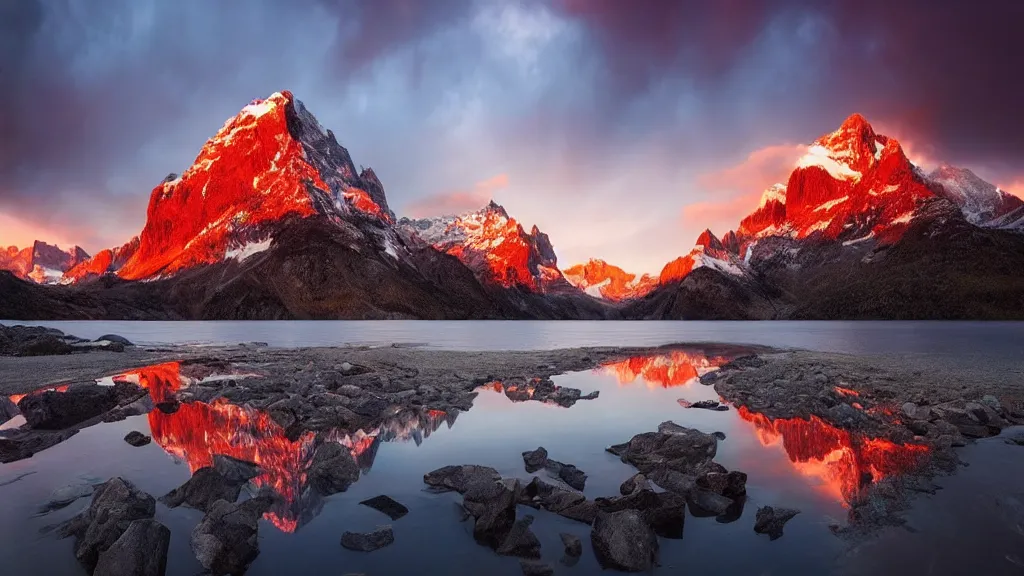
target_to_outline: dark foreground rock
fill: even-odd
[[[544,467],[548,459],[548,451],[542,447],[539,447],[535,450],[522,453],[526,471],[530,473],[536,472]]]
[[[183,505],[202,511],[209,511],[216,502],[221,501],[232,503],[238,500],[243,482],[237,482],[227,478],[212,467],[205,467],[196,471],[188,481],[160,498],[161,502],[170,508],[174,508]]]
[[[562,533],[559,535],[564,547],[564,552],[567,557],[580,557],[582,554],[582,542],[580,538],[574,535],[567,533]]]
[[[513,481],[511,487],[502,482],[484,480],[471,485],[463,494],[463,506],[475,519],[473,534],[476,541],[493,549],[502,545],[513,526],[516,516],[517,494],[520,490],[518,482]]]
[[[0,438],[0,463],[7,463],[29,458],[35,454],[62,442],[76,434],[78,430],[43,431],[31,430],[15,430]]]
[[[124,438],[125,442],[135,447],[141,447],[150,444],[152,440],[151,436],[149,436],[137,431],[130,431]]]
[[[638,572],[649,571],[656,565],[659,548],[657,537],[638,512],[634,510],[624,510],[616,513],[599,513],[594,522],[591,534],[591,541],[596,556],[602,567],[629,572]]]
[[[30,427],[36,429],[58,430],[70,427],[100,415],[120,405],[129,403],[139,399],[146,395],[146,391],[133,383],[120,382],[112,386],[101,386],[94,383],[71,384],[64,393],[51,390],[28,395],[20,400],[18,407]]]
[[[61,337],[47,334],[34,339],[28,340],[17,347],[14,353],[15,356],[45,356],[66,355],[74,353],[76,348]]]
[[[527,515],[514,522],[503,542],[496,550],[499,555],[516,557],[528,559],[540,559],[541,543],[530,527],[534,520],[533,516]]]
[[[377,510],[388,516],[393,521],[401,518],[408,514],[409,511],[407,507],[398,502],[386,495],[380,495],[373,498],[360,502],[360,504]]]
[[[552,485],[535,477],[522,491],[519,496],[519,503],[534,508],[546,510],[575,521],[591,524],[596,516],[598,509],[594,501],[588,500],[582,493]]]
[[[391,545],[394,541],[393,529],[389,526],[383,526],[371,532],[366,533],[344,532],[341,538],[341,545],[347,549],[356,551],[371,552],[385,547]]]
[[[237,504],[221,500],[214,503],[198,525],[192,530],[190,542],[192,550],[202,566],[215,575],[232,575],[243,574],[259,554],[258,541],[258,520],[273,502],[267,497],[257,497]]]
[[[638,434],[627,443],[611,446],[606,450],[620,458],[624,462],[632,465],[652,479],[651,472],[667,469],[682,473],[695,475],[711,463],[717,452],[717,437],[694,429],[686,428],[671,422],[663,422],[657,431]]]
[[[101,553],[108,550],[125,532],[133,521],[152,519],[155,513],[155,501],[153,497],[143,492],[130,482],[118,477],[110,480],[97,488],[89,508],[68,521],[59,528],[59,534],[63,537],[75,537],[74,553],[79,562],[91,572],[96,566]]]
[[[0,396],[0,425],[20,414],[20,411],[15,403],[10,400],[7,396]]]
[[[51,492],[49,499],[39,507],[38,514],[46,514],[66,507],[73,503],[79,499],[92,495],[96,489],[94,485],[87,483],[69,485],[58,488]]]
[[[786,523],[797,515],[799,511],[794,509],[782,508],[777,508],[769,506],[764,506],[757,510],[754,530],[756,533],[769,535],[771,540],[775,540],[779,538],[783,535],[783,528]]]
[[[327,442],[317,448],[307,475],[311,486],[322,496],[326,496],[345,491],[360,477],[360,470],[348,449],[336,442]]]
[[[524,560],[520,560],[520,566],[524,576],[554,576],[554,569],[548,564],[540,562]]]
[[[94,342],[106,342],[117,343],[127,347],[134,346],[136,345],[126,338],[115,334],[106,334],[94,340]]]
[[[100,554],[93,576],[164,576],[166,569],[168,549],[171,535],[169,529],[155,520],[135,520],[130,524],[125,532],[106,550]]]
[[[647,489],[641,489],[629,495],[595,499],[595,503],[600,512],[613,513],[626,510],[631,510],[639,512],[644,522],[659,536],[672,539],[681,539],[683,535],[685,517],[686,497],[670,492],[657,492]]]
[[[464,493],[471,485],[488,481],[495,482],[501,479],[500,474],[493,468],[475,465],[453,465],[440,468],[424,475],[424,482],[428,485],[441,491],[452,491]]]
[[[572,465],[549,459],[547,450],[541,446],[536,449],[522,454],[527,473],[532,473],[544,468],[553,476],[559,478],[572,488],[582,491],[585,487],[587,476],[583,471]]]

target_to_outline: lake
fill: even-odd
[[[618,485],[636,471],[604,450],[669,420],[707,432],[724,432],[715,461],[749,475],[745,506],[732,518],[698,518],[687,514],[683,540],[662,540],[659,574],[820,574],[830,572],[846,547],[829,527],[846,525],[847,501],[866,474],[898,470],[904,455],[898,450],[868,451],[863,440],[802,421],[772,422],[747,411],[716,412],[684,408],[679,402],[719,398],[712,388],[700,384],[696,378],[729,360],[695,348],[644,356],[554,378],[556,384],[600,393],[600,397],[565,408],[533,401],[513,402],[497,382],[483,387],[471,410],[451,417],[443,413],[401,413],[371,430],[318,433],[348,448],[362,469],[362,477],[346,492],[321,499],[309,494],[301,472],[309,462],[302,439],[290,440],[263,413],[226,404],[190,403],[172,415],[156,411],[119,422],[95,425],[29,459],[0,466],[0,561],[4,574],[85,574],[74,560],[71,540],[58,540],[47,528],[87,507],[88,497],[57,511],[39,516],[38,509],[61,486],[122,476],[157,498],[178,486],[217,452],[263,463],[266,471],[252,485],[275,488],[286,503],[265,515],[260,528],[260,554],[247,574],[262,575],[293,573],[328,574],[521,574],[518,562],[473,543],[471,522],[460,522],[455,510],[458,495],[425,493],[422,474],[451,463],[494,466],[503,476],[529,479],[520,453],[544,445],[552,458],[577,465],[589,475],[584,493],[590,498],[618,494]],[[530,349],[584,346],[636,346],[699,341],[762,344],[841,352],[926,354],[953,361],[1020,363],[1024,355],[1024,325],[1011,323],[617,322],[154,322],[44,322],[84,338],[114,332],[144,344],[261,341],[277,346],[404,343],[456,349]],[[559,575],[600,573],[589,544],[589,527],[553,514],[521,507],[519,513],[537,516],[533,528],[542,544],[543,560],[552,564]],[[168,575],[192,576],[202,571],[190,549],[188,535],[203,513],[158,504],[156,518],[172,531]],[[395,545],[370,554],[347,551],[338,544],[342,531],[368,531],[382,524],[394,524]],[[177,363],[136,370],[126,376],[156,395],[189,383]],[[786,525],[784,537],[774,541],[752,531],[754,512],[762,505],[794,507],[802,512]],[[411,513],[395,522],[358,502],[385,493],[407,506]],[[560,532],[570,532],[584,539],[584,555],[576,567],[562,566]],[[121,439],[132,429],[153,435],[153,443],[138,449]],[[1011,566],[993,554],[994,573]]]

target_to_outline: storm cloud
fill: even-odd
[[[206,140],[247,102],[285,88],[293,91],[350,150],[357,164],[374,166],[397,213],[426,214],[434,201],[441,212],[492,196],[528,227],[534,223],[550,234],[563,264],[598,256],[633,269],[650,271],[687,250],[704,226],[695,220],[702,213],[723,224],[760,192],[744,165],[764,149],[793,149],[833,129],[851,112],[863,112],[880,130],[912,143],[916,154],[967,166],[1006,186],[1024,179],[1024,79],[1018,70],[1024,51],[1016,29],[1024,19],[1024,2],[991,0],[984,3],[874,0],[642,0],[627,3],[614,0],[121,0],[18,0],[0,4],[0,213],[94,250],[122,242],[141,229],[150,191],[167,173],[185,170]],[[507,176],[507,186],[479,188],[497,174]]]

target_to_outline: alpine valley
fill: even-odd
[[[897,140],[878,134],[862,116],[853,114],[838,129],[813,143],[785,182],[772,186],[735,229],[719,236],[705,230],[691,250],[665,265],[658,276],[633,274],[600,259],[560,269],[552,240],[535,226],[529,231],[493,201],[476,212],[417,220],[397,217],[389,207],[384,188],[372,169],[357,170],[346,148],[287,90],[247,105],[208,141],[185,173],[168,175],[151,193],[145,227],[129,243],[89,256],[78,247],[66,252],[40,241],[30,248],[0,250],[0,319],[940,319],[1024,319],[1024,202],[964,169],[945,165],[928,174],[909,160]]]

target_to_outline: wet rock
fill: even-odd
[[[137,431],[131,431],[124,437],[124,441],[133,446],[138,447],[148,445],[152,440],[151,436],[149,436]]]
[[[350,485],[358,480],[360,476],[360,469],[348,449],[336,442],[327,442],[318,447],[315,453],[307,475],[310,484],[320,495],[325,496],[346,491]]]
[[[544,467],[551,473],[573,488],[580,491],[584,490],[587,476],[584,472],[575,466],[548,459]]]
[[[520,566],[524,576],[553,576],[555,570],[548,564],[534,561],[520,560]]]
[[[648,479],[642,473],[638,473],[624,481],[620,486],[620,494],[624,496],[646,489],[651,490],[651,485]]]
[[[155,408],[164,414],[173,414],[177,412],[180,408],[180,402],[176,398],[173,398],[160,402],[155,405]]]
[[[703,488],[696,488],[687,495],[687,502],[690,506],[691,513],[696,517],[717,516],[721,515],[727,512],[734,502],[732,499]]]
[[[585,499],[577,503],[557,511],[555,513],[561,516],[569,519],[587,524],[592,524],[595,520],[599,511],[595,502]]]
[[[11,401],[7,396],[0,396],[0,424],[3,424],[21,413],[20,412],[16,404]]]
[[[19,430],[11,432],[0,438],[0,463],[7,463],[29,458],[35,454],[62,442],[76,434],[77,430],[44,431],[30,430]]]
[[[153,497],[143,492],[129,481],[116,477],[97,487],[89,508],[65,523],[58,530],[61,537],[75,536],[74,552],[77,559],[91,572],[98,562],[100,554],[110,548],[122,535],[133,521],[138,520],[152,519],[155,513],[155,501]]]
[[[785,508],[776,508],[769,506],[759,507],[756,513],[754,532],[761,534],[768,534],[771,540],[775,540],[783,535],[783,526],[800,512],[798,510]]]
[[[696,476],[666,469],[659,469],[652,472],[649,477],[651,481],[664,489],[684,496],[690,493],[696,487]]]
[[[574,535],[567,533],[561,533],[559,535],[564,547],[564,552],[567,557],[579,558],[582,554],[582,542],[580,538]]]
[[[113,422],[120,421],[132,416],[148,414],[154,407],[152,399],[148,394],[134,401],[122,406],[118,406],[103,414],[102,419],[105,422]]]
[[[93,575],[98,576],[165,576],[167,557],[170,538],[170,530],[159,522],[148,519],[133,521],[119,538],[106,550],[101,553]]]
[[[73,384],[65,392],[47,391],[29,395],[20,400],[18,407],[31,428],[53,430],[67,428],[105,413],[118,405],[118,397],[113,387],[90,384]]]
[[[641,572],[651,570],[656,564],[659,547],[657,536],[636,510],[624,510],[616,513],[599,513],[594,521],[591,533],[591,541],[596,556],[602,567],[628,572]]]
[[[535,450],[522,453],[526,470],[529,474],[535,472],[543,468],[547,462],[548,458],[548,452],[542,447],[540,447]]]
[[[716,471],[705,473],[699,476],[696,481],[696,486],[733,499],[746,494],[746,488],[747,476],[744,472],[734,471],[725,473]]]
[[[213,456],[213,469],[215,470],[229,482],[243,484],[259,476],[262,472],[261,468],[256,464],[231,457],[230,456],[217,454]]]
[[[692,474],[704,468],[715,457],[717,450],[717,440],[714,436],[670,422],[665,422],[659,425],[659,432],[649,432],[636,435],[627,443],[609,447],[607,451],[618,456],[624,462],[632,465],[656,482],[659,481],[650,476],[652,472],[666,468],[679,472]]]
[[[200,564],[214,575],[232,575],[243,574],[259,554],[258,541],[258,520],[269,508],[272,502],[269,498],[258,497],[239,503],[232,503],[222,500],[214,502],[210,509],[197,526],[193,529],[190,540],[191,548]]]
[[[717,431],[712,433],[712,437],[713,435],[717,440],[722,441],[726,439],[726,434],[723,432]]]
[[[511,529],[515,521],[518,483],[511,489],[500,482],[484,480],[470,485],[463,495],[463,505],[476,519],[473,532],[475,539],[479,542],[495,549],[499,547]]]
[[[494,469],[489,467],[473,465],[452,465],[435,470],[424,475],[424,482],[430,486],[446,490],[464,493],[471,485],[487,481],[495,482],[501,479],[500,474]]]
[[[135,344],[123,337],[118,335],[112,334],[106,334],[98,338],[93,342],[108,342],[121,344],[123,346],[135,346]]]
[[[534,520],[533,516],[528,515],[514,522],[503,542],[495,551],[500,555],[531,559],[539,559],[541,544],[539,540],[530,528]]]
[[[703,400],[696,402],[690,404],[689,408],[698,409],[704,409],[714,411],[728,411],[729,407],[714,400]]]
[[[406,515],[409,511],[407,507],[398,502],[386,495],[380,495],[373,498],[360,502],[361,505],[364,505],[379,511],[388,516],[394,521]]]
[[[96,489],[92,484],[84,483],[82,484],[64,486],[53,491],[50,496],[48,501],[39,507],[38,514],[46,514],[53,511],[65,508],[79,499],[92,495]]]
[[[212,467],[205,467],[196,471],[189,480],[160,498],[161,502],[170,508],[175,508],[182,505],[207,512],[214,503],[221,500],[231,503],[235,502],[240,495],[241,487],[244,483],[230,480]]]
[[[383,526],[371,532],[366,533],[344,532],[341,538],[341,545],[347,549],[356,551],[367,552],[371,552],[385,547],[391,545],[394,541],[394,534],[391,526]]]
[[[594,502],[602,512],[616,512],[624,510],[635,510],[639,512],[644,520],[657,535],[665,538],[678,539],[682,538],[684,526],[686,501],[684,497],[670,492],[656,493],[650,490],[641,490],[627,496],[608,498],[598,498]]]

